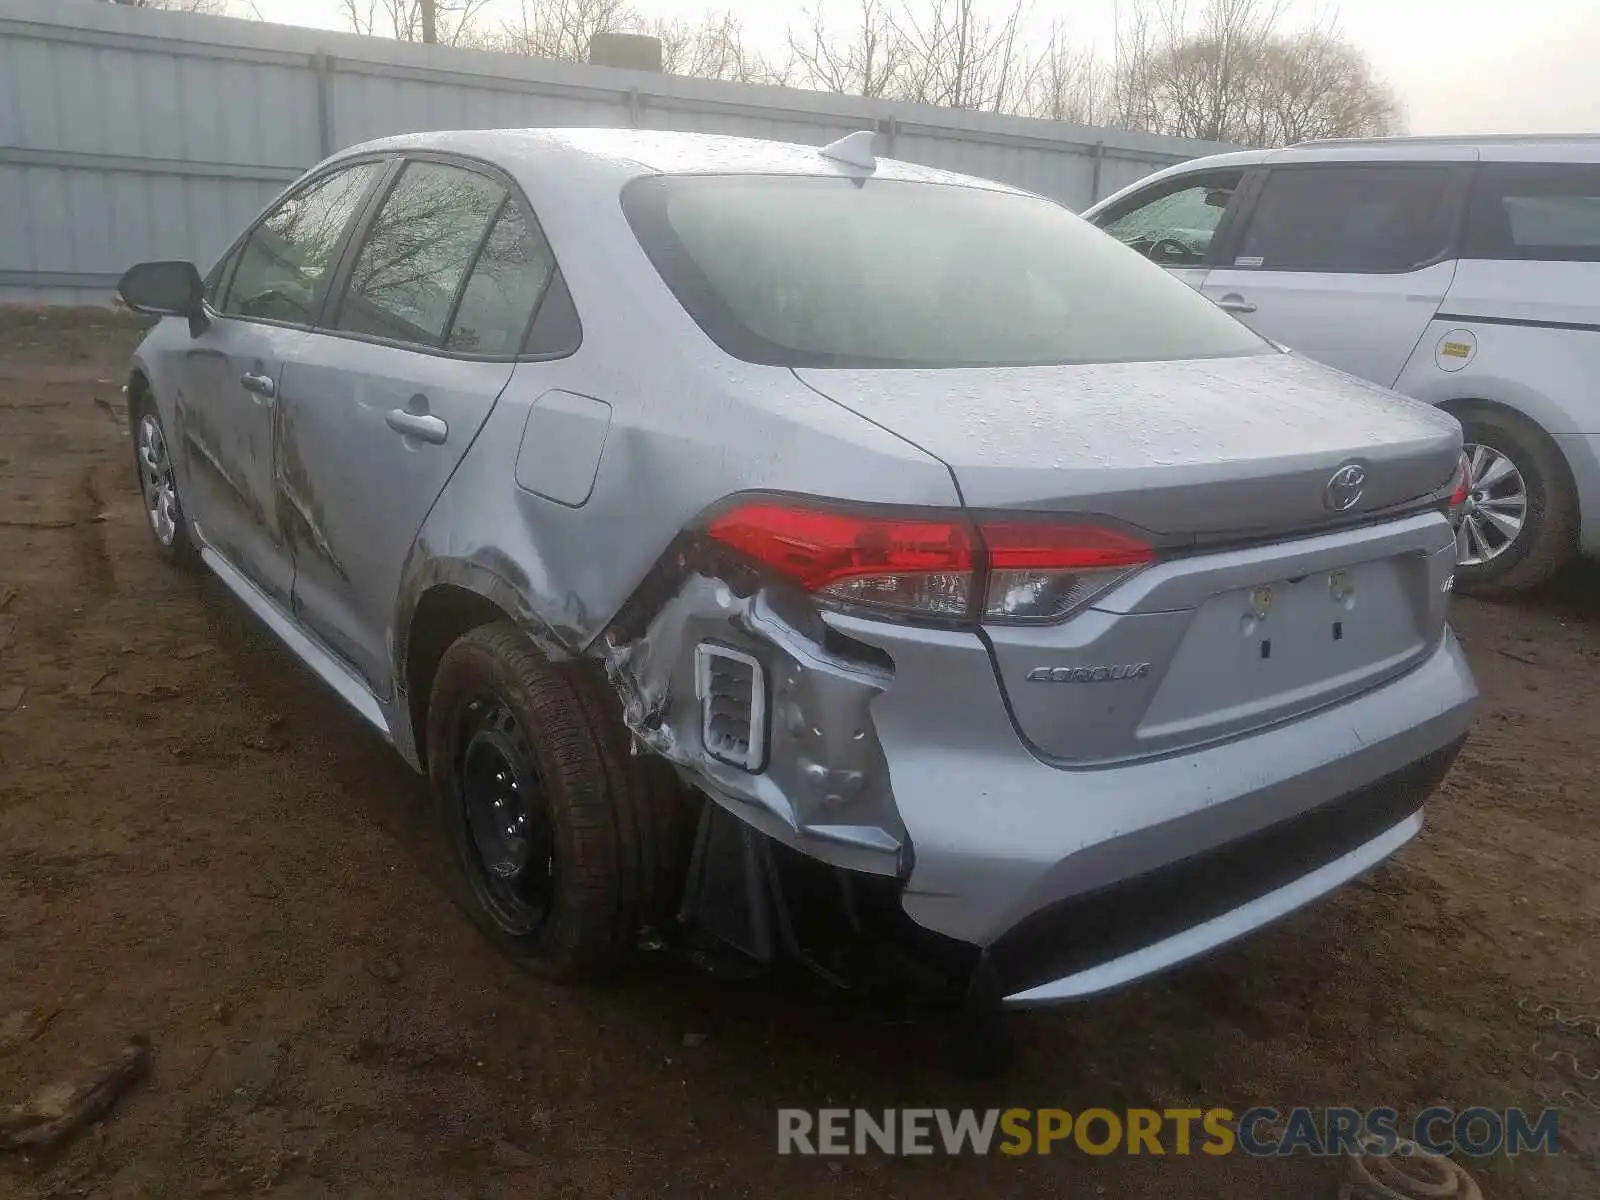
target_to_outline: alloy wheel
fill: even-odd
[[[1470,464],[1469,490],[1457,533],[1458,566],[1485,566],[1507,552],[1524,529],[1527,516],[1528,492],[1524,477],[1510,456],[1486,443],[1467,443],[1464,448]]]
[[[150,525],[159,543],[165,547],[172,547],[178,534],[180,512],[169,452],[159,421],[153,413],[145,413],[138,420],[136,450],[139,468],[141,490]]]

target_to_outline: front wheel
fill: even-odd
[[[1523,592],[1543,583],[1571,559],[1576,549],[1578,516],[1575,496],[1560,452],[1538,427],[1514,413],[1479,409],[1460,413],[1470,468],[1469,492],[1457,536],[1457,586],[1461,592],[1485,598],[1499,598]]]
[[[174,565],[188,565],[197,560],[198,555],[190,535],[179,496],[169,443],[153,402],[145,398],[136,410],[134,425],[135,460],[147,522],[162,557]]]

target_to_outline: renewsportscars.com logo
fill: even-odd
[[[1382,1155],[1409,1152],[1408,1141],[1424,1154],[1478,1156],[1558,1153],[1557,1109],[1544,1109],[1533,1115],[1521,1109],[1427,1107],[1404,1126],[1397,1109],[1307,1108],[1276,1109],[1258,1105],[1238,1114],[1227,1108],[1126,1109],[1091,1108],[1076,1112],[1057,1108],[961,1109],[912,1108],[893,1110],[779,1108],[778,1113],[778,1153],[784,1155],[957,1155],[1081,1153],[1091,1155],[1226,1155],[1241,1153],[1255,1157]]]

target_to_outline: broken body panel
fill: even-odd
[[[903,912],[921,928],[1004,964],[1007,994],[1060,999],[1141,973],[1124,960],[1169,940],[1160,923],[1059,976],[1079,980],[1045,996],[1039,955],[1008,942],[1070,943],[1059,928],[1031,934],[1030,919],[1134,878],[1151,878],[1346,802],[1357,844],[1311,830],[1299,858],[1257,854],[1303,867],[1290,881],[1264,875],[1219,912],[1195,908],[1170,961],[1236,935],[1337,884],[1415,832],[1425,779],[1393,805],[1373,799],[1415,762],[1447,761],[1469,720],[1476,689],[1444,622],[1454,535],[1435,502],[1460,454],[1454,420],[1275,351],[1184,362],[922,371],[828,370],[741,361],[722,350],[660,282],[616,201],[627,182],[649,171],[600,133],[580,155],[567,143],[590,135],[455,134],[390,140],[358,149],[367,154],[418,147],[497,160],[532,200],[584,322],[582,344],[566,357],[520,362],[475,394],[464,451],[403,504],[379,537],[344,526],[374,561],[345,579],[351,629],[321,642],[368,682],[397,748],[419,766],[417,721],[427,696],[412,694],[417,615],[441,589],[467,591],[508,616],[551,658],[593,659],[611,681],[639,752],[659,755],[726,812],[814,861],[894,882]],[[1121,574],[1062,619],[1040,622],[898,620],[825,601],[707,538],[707,516],[739,496],[796,497],[973,524],[992,512],[1112,521],[1150,541],[1153,562]],[[188,351],[189,331],[170,319],[154,330],[137,359],[168,422],[175,389],[165,364]],[[1337,514],[1324,503],[1330,476],[1349,461],[1361,464],[1366,490]],[[751,161],[772,174],[818,172],[813,152],[788,147]],[[992,186],[880,161],[876,177]],[[727,698],[758,695],[745,728],[727,726]],[[1173,894],[1160,908],[1183,919],[1193,897]],[[275,426],[273,447],[311,434]],[[202,468],[179,456],[180,487]],[[275,457],[278,493],[294,483]],[[870,171],[831,159],[824,172]],[[406,398],[386,384],[384,406]]]

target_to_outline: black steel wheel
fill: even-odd
[[[671,797],[656,792],[629,754],[614,695],[608,708],[604,688],[576,664],[552,665],[507,621],[474,628],[451,645],[442,658],[430,693],[426,733],[428,769],[463,887],[461,901],[469,916],[497,946],[541,976],[560,981],[582,980],[603,973],[626,956],[660,907],[658,899],[679,894],[686,864],[658,814],[670,810]]]
[[[548,914],[557,884],[555,846],[537,758],[505,699],[486,693],[468,702],[459,741],[464,747],[459,771],[462,812],[476,865],[471,877],[483,884],[480,903],[501,928],[513,937],[532,934]]]

